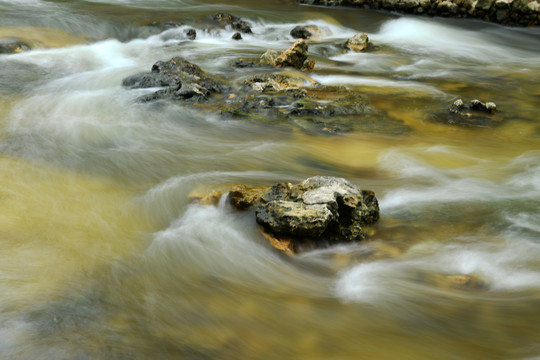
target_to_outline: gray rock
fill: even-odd
[[[146,102],[161,99],[172,99],[193,102],[203,102],[207,100],[212,93],[221,93],[224,89],[224,85],[219,81],[213,77],[208,75],[198,66],[181,57],[175,57],[167,61],[158,61],[152,67],[151,72],[136,74],[123,79],[122,84],[123,86],[131,89],[160,87],[165,88],[139,98],[139,101]]]
[[[256,209],[256,222],[271,230],[276,236],[295,236],[318,237],[322,235],[326,230],[330,222],[334,220],[334,214],[324,203],[318,204],[306,205],[305,203],[299,202],[280,200],[275,200],[261,206]]]
[[[367,236],[365,228],[374,224],[379,219],[379,209],[377,200],[373,192],[360,190],[357,186],[342,178],[323,176],[316,176],[308,179],[296,185],[288,183],[277,184],[269,188],[249,189],[245,187],[235,187],[229,196],[230,203],[239,210],[254,209],[257,223],[261,225],[267,233],[274,237],[275,241],[285,240],[305,244],[307,239],[317,247],[334,243],[364,240]]]

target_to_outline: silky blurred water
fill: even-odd
[[[358,9],[309,7],[276,0],[262,2],[165,0],[69,1],[20,0],[0,2],[0,39],[18,38],[33,46],[31,51],[0,57],[0,358],[9,359],[540,359],[540,112],[540,33],[537,28],[521,29],[462,19],[409,17]],[[346,86],[362,93],[381,114],[402,123],[407,131],[391,131],[376,121],[348,134],[321,136],[289,124],[227,119],[193,106],[173,102],[139,103],[134,100],[148,91],[121,88],[122,78],[151,68],[154,62],[180,56],[236,84],[259,70],[232,68],[236,58],[261,55],[269,48],[286,49],[293,41],[288,32],[299,23],[328,27],[332,35],[309,44],[316,71],[306,75],[322,84]],[[342,176],[365,189],[375,190],[381,206],[381,218],[371,240],[289,257],[274,250],[256,226],[252,213],[237,213],[222,199],[218,206],[191,205],[187,198],[192,191],[226,184],[269,185],[283,181],[296,182],[314,175]],[[506,122],[495,128],[455,127],[431,121],[431,114],[446,109],[455,99],[495,101]],[[233,30],[204,31],[198,23],[222,10],[249,21],[254,32],[232,41]],[[337,46],[359,31],[366,31],[378,49],[367,53],[342,53]],[[149,23],[174,20],[185,25],[161,33]],[[183,31],[195,26],[198,38],[190,42]],[[459,282],[469,276],[474,283]]]

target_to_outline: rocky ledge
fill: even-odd
[[[405,13],[435,16],[467,18],[475,18],[498,23],[505,25],[518,26],[532,26],[539,25],[540,11],[540,4],[538,0],[298,0],[299,3],[312,5],[333,6],[345,6],[363,8],[378,9]]]
[[[232,207],[241,211],[254,211],[255,219],[272,245],[276,248],[288,254],[296,253],[312,249],[328,247],[333,244],[346,242],[361,241],[368,237],[369,229],[379,218],[379,208],[377,199],[372,191],[360,190],[357,186],[342,178],[322,176],[310,177],[299,184],[280,183],[270,187],[251,188],[241,185],[233,187],[227,194],[227,200]],[[222,194],[215,192],[202,195],[192,194],[191,200],[201,203],[207,203],[215,204]]]

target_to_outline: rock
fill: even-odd
[[[228,194],[228,199],[231,205],[239,210],[245,210],[249,208],[254,206],[260,202],[262,197],[267,189],[265,188],[248,188],[243,185],[233,187]]]
[[[315,64],[315,60],[308,60],[308,45],[306,41],[302,39],[299,39],[288,49],[282,52],[272,49],[268,50],[258,58],[248,59],[241,58],[235,61],[234,66],[239,67],[270,66],[279,68],[286,67],[292,67],[299,70],[307,72],[312,71]]]
[[[257,223],[263,226],[272,233],[278,236],[307,237],[319,237],[325,232],[331,221],[335,220],[334,215],[325,203],[308,205],[302,202],[298,202],[281,200],[275,200],[261,206],[256,209],[256,215]]]
[[[467,105],[462,99],[458,99],[447,110],[446,114],[442,113],[432,114],[432,120],[436,122],[457,125],[473,127],[495,127],[501,125],[506,119],[498,114],[496,103],[488,102],[485,103],[477,99],[472,100]]]
[[[3,40],[1,41],[0,42],[0,54],[13,54],[18,53],[29,50],[30,46],[24,42],[19,40]]]
[[[261,55],[257,62],[257,65],[262,65],[275,66],[275,63],[277,59],[281,54],[282,53],[278,51],[273,49],[268,49],[265,53]]]
[[[288,49],[281,53],[274,62],[274,66],[279,67],[284,67],[289,66],[304,71],[312,71],[314,67],[315,62],[312,60],[308,60],[308,46],[304,39],[299,39]]]
[[[308,179],[296,185],[285,183],[277,184],[269,188],[252,190],[244,187],[238,187],[229,192],[229,200],[231,205],[239,210],[254,209],[257,223],[263,227],[264,231],[274,238],[274,243],[283,239],[288,242],[293,241],[293,246],[280,244],[277,248],[298,249],[297,244],[305,244],[309,243],[316,248],[336,243],[363,240],[368,236],[365,228],[374,224],[379,219],[379,209],[377,200],[373,192],[360,190],[357,186],[342,178],[318,176]]]
[[[488,113],[494,113],[496,110],[496,104],[492,102],[484,103],[477,99],[475,99],[470,102],[469,107],[472,110],[480,111]]]
[[[242,35],[238,32],[237,32],[233,34],[232,39],[235,40],[240,40],[242,39]]]
[[[379,208],[377,199],[372,191],[361,190],[355,185],[343,178],[324,176],[310,177],[299,184],[279,183],[269,187],[250,188],[243,185],[233,186],[227,193],[222,186],[219,190],[205,191],[196,190],[189,196],[190,200],[206,204],[215,204],[223,193],[227,194],[227,200],[233,209],[241,211],[249,210],[255,212],[255,221],[260,225],[264,235],[275,248],[288,254],[314,249],[327,247],[342,242],[360,241],[368,238],[373,226],[379,219]]]
[[[223,27],[230,26],[234,30],[236,30],[242,33],[251,34],[252,30],[249,24],[245,21],[236,16],[232,15],[228,13],[224,13],[220,12],[215,15],[212,19],[213,20]]]
[[[356,52],[360,52],[364,51],[368,48],[369,42],[367,33],[359,33],[348,39],[346,43],[345,44],[345,48],[352,51]]]
[[[298,88],[305,85],[305,81],[302,79],[292,77],[279,74],[261,74],[259,75],[251,76],[244,81],[244,87],[250,90],[260,92],[269,91],[280,91],[293,88]]]
[[[495,113],[497,110],[496,104],[492,102],[485,103],[477,99],[472,100],[467,106],[462,99],[458,99],[452,104],[448,110],[452,113],[458,113],[471,110],[476,111],[483,112],[491,114]]]
[[[192,29],[188,29],[185,31],[185,35],[191,40],[195,40],[197,33],[196,35],[196,30],[191,28]]]
[[[219,81],[213,77],[208,75],[198,66],[181,57],[175,57],[168,61],[158,61],[153,65],[150,73],[144,73],[133,75],[123,79],[122,84],[123,86],[131,89],[161,87],[166,87],[166,89],[159,90],[151,94],[139,98],[139,101],[144,102],[167,98],[191,102],[202,102],[207,101],[210,95],[214,93],[221,93],[225,86]]]
[[[314,25],[298,25],[291,30],[290,34],[293,38],[302,39],[320,39],[324,37],[324,36],[328,36],[333,35],[329,28],[325,27],[321,27]]]

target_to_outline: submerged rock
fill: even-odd
[[[255,220],[262,228],[273,246],[285,252],[299,252],[309,249],[325,247],[338,243],[365,240],[368,236],[367,229],[379,220],[379,208],[377,199],[372,191],[360,190],[357,186],[342,178],[323,176],[315,176],[295,185],[288,183],[280,183],[270,187],[250,188],[242,185],[232,188],[228,194],[228,201],[236,210],[253,210],[255,214]],[[194,198],[207,199],[207,197],[198,195]],[[210,194],[212,199],[216,198],[215,192]]]
[[[321,27],[314,25],[298,25],[291,30],[290,34],[293,38],[302,39],[316,39],[318,40],[323,38],[323,37],[332,35],[332,33],[328,27]]]
[[[18,40],[1,40],[0,43],[0,54],[13,54],[18,53],[29,50],[30,46],[26,43],[22,41]]]
[[[444,290],[463,290],[467,291],[478,290],[483,290],[487,289],[487,285],[483,278],[475,274],[451,274],[451,275],[432,273],[419,273],[417,276],[417,280],[428,285],[437,287]]]
[[[262,92],[267,91],[279,91],[301,87],[305,85],[305,80],[300,78],[295,78],[288,76],[280,74],[261,74],[248,77],[244,82],[244,86],[248,89],[254,91],[258,91]]]

